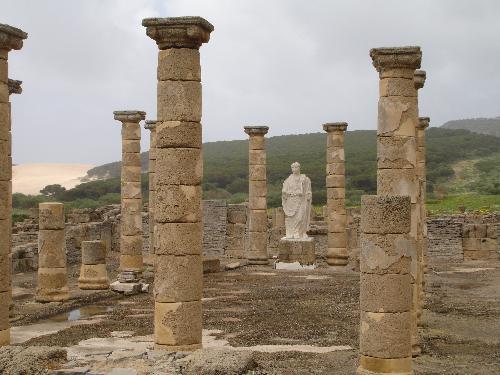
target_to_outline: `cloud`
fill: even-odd
[[[500,3],[485,1],[428,0],[410,3],[393,0],[353,1],[242,0],[98,1],[47,1],[7,0],[3,6],[3,22],[24,28],[30,35],[22,51],[10,53],[10,77],[24,81],[24,94],[13,99],[14,162],[45,161],[100,163],[120,159],[119,123],[113,121],[112,110],[141,108],[153,119],[156,111],[156,46],[140,25],[141,18],[152,16],[201,15],[215,25],[210,42],[202,47],[204,141],[245,138],[242,127],[248,124],[270,125],[269,136],[293,133],[319,132],[323,122],[348,121],[350,129],[375,129],[378,93],[378,76],[368,55],[369,48],[380,46],[421,45],[423,52],[423,69],[427,70],[428,78],[425,88],[420,91],[420,113],[430,117],[434,126],[452,119],[500,115],[498,63],[500,59],[500,25],[496,20]],[[143,147],[147,149],[149,134],[143,130]]]

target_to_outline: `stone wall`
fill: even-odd
[[[459,262],[463,260],[462,235],[462,229],[464,221],[464,216],[440,216],[438,217],[429,217],[427,221],[428,247],[428,262],[431,264],[437,261]]]
[[[225,254],[227,243],[228,206],[226,201],[222,200],[203,200],[203,254],[207,256],[223,257]]]
[[[229,204],[227,207],[226,242],[225,256],[235,258],[245,258],[246,250],[248,247],[248,229],[247,224],[248,208],[246,204]]]

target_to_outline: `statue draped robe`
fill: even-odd
[[[306,175],[302,174],[297,176],[293,174],[284,181],[282,192],[282,204],[285,215],[286,238],[303,239],[308,238],[307,231],[309,228],[312,193],[311,190],[311,181]]]

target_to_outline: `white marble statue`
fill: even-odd
[[[297,161],[291,165],[292,173],[284,182],[282,192],[282,204],[285,215],[286,239],[308,239],[307,232],[309,228],[312,195],[311,188],[311,180],[305,175],[300,173],[300,165]]]

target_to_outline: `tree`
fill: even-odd
[[[66,188],[62,186],[59,184],[50,184],[52,185],[48,185],[41,190],[40,191],[41,194],[51,198],[58,199],[66,192]]]

